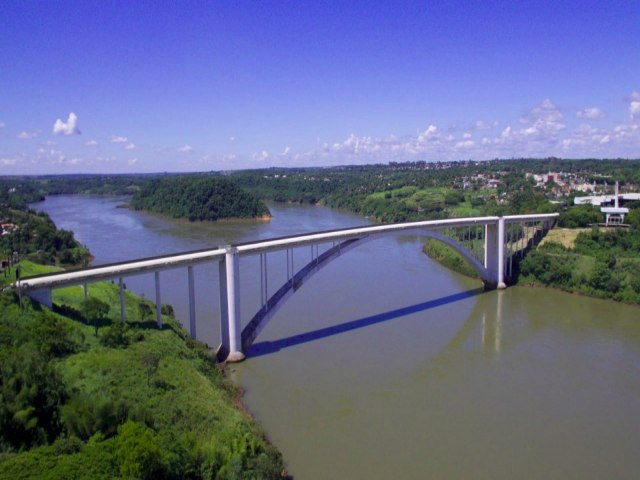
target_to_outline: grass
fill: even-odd
[[[423,252],[431,258],[446,267],[456,272],[472,278],[477,278],[478,276],[473,268],[458,252],[448,245],[434,239],[428,239],[423,246]]]
[[[32,262],[28,260],[21,260],[19,263],[21,279],[39,275],[61,271],[62,269],[58,267],[38,264]],[[13,266],[0,276],[0,286],[4,287],[14,282],[15,280],[15,270],[17,266]]]
[[[561,244],[566,248],[573,249],[575,246],[575,241],[579,233],[590,231],[590,229],[586,228],[569,229],[556,227],[548,231],[546,235],[540,243],[539,247],[549,242],[553,242]]]

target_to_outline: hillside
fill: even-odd
[[[178,176],[151,180],[135,193],[130,202],[131,207],[137,210],[145,210],[170,216],[174,218],[184,218],[190,221],[213,221],[232,218],[256,218],[269,216],[270,212],[265,204],[260,200],[243,190],[235,184],[223,178],[207,177]]]
[[[20,313],[16,293],[6,291],[0,294],[0,411],[0,478],[24,479],[115,478],[280,478],[283,466],[280,454],[264,440],[259,430],[235,405],[238,393],[210,360],[207,347],[192,340],[172,317],[170,308],[163,308],[164,329],[158,330],[151,318],[152,303],[126,292],[127,323],[123,324],[118,320],[119,308],[108,307],[118,303],[118,286],[106,282],[91,285],[91,301],[106,308],[92,310],[84,304],[81,286],[55,290],[53,299],[57,307],[52,312],[25,298]]]

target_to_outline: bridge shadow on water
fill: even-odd
[[[480,294],[485,291],[482,287],[431,300],[421,303],[396,309],[344,323],[299,334],[272,341],[265,341],[252,344],[246,353],[248,357],[258,357],[274,353],[286,348],[307,343],[385,322],[405,316],[463,300]]]

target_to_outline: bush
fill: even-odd
[[[60,409],[68,397],[66,386],[51,361],[35,345],[27,343],[15,350],[4,358],[0,366],[0,450],[26,448],[51,442],[61,432]]]
[[[62,423],[69,434],[87,440],[97,433],[101,434],[105,437],[112,437],[117,431],[117,427],[127,420],[128,414],[127,404],[123,401],[114,401],[108,398],[103,398],[97,399],[87,394],[79,393],[72,398],[62,409]]]
[[[124,322],[115,321],[111,326],[105,329],[100,338],[100,341],[102,345],[113,348],[125,347],[129,344],[128,327]]]
[[[584,228],[602,221],[602,213],[591,204],[586,204],[568,208],[568,209],[562,212],[558,220],[558,226],[565,228]]]
[[[154,432],[147,427],[137,422],[127,421],[118,430],[118,436],[116,440],[115,455],[118,461],[121,475],[125,478],[146,479],[159,479],[165,477],[168,469],[168,460],[160,447]]]

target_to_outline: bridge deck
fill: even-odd
[[[66,272],[49,274],[22,279],[11,285],[24,291],[55,288],[111,279],[181,267],[222,260],[227,252],[232,251],[242,256],[324,243],[335,242],[371,235],[378,235],[425,229],[437,229],[478,226],[496,224],[500,218],[496,216],[477,217],[400,223],[347,228],[343,229],[318,232],[218,247],[210,249],[140,259]],[[559,214],[534,214],[532,215],[518,215],[502,217],[505,223],[513,223],[554,220]]]

